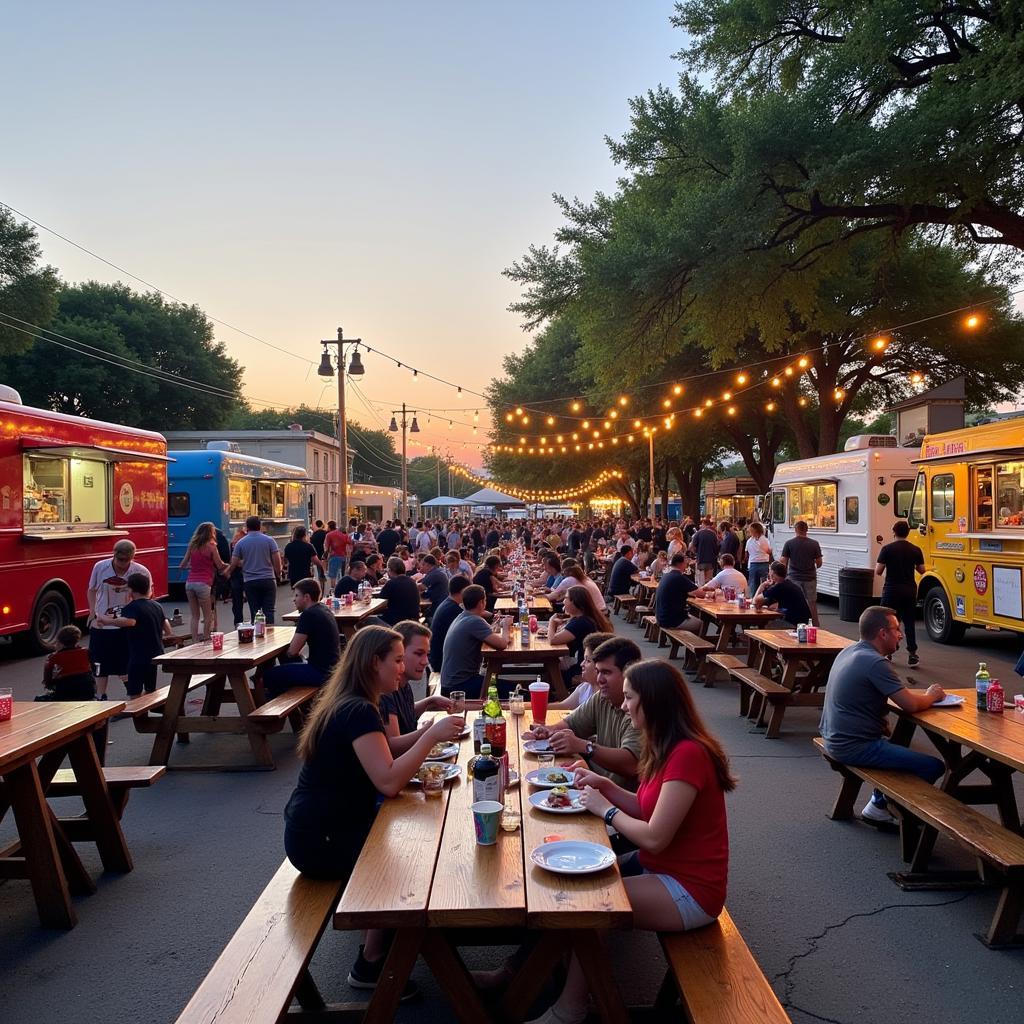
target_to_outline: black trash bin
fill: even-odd
[[[877,602],[873,593],[875,575],[872,569],[863,568],[843,567],[838,570],[839,610],[840,621],[853,622],[858,621],[863,611]]]

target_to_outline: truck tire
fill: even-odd
[[[948,599],[941,585],[935,586],[925,595],[923,614],[925,627],[929,637],[937,643],[946,644],[954,644],[963,639],[966,629],[964,624],[954,620]]]
[[[50,652],[55,644],[57,632],[63,627],[72,623],[72,613],[65,598],[59,590],[51,589],[44,592],[36,602],[29,630],[28,641],[33,652],[38,654]]]

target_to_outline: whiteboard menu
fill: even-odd
[[[1022,574],[1021,569],[1002,566],[993,566],[993,582],[994,614],[1014,618],[1019,620],[1024,618],[1024,610],[1022,610]]]

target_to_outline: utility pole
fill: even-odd
[[[403,402],[400,410],[392,410],[392,418],[388,429],[392,432],[396,432],[400,429],[395,417],[400,413],[401,417],[402,453],[402,470],[401,479],[402,493],[400,518],[404,522],[408,517],[408,477],[407,446],[407,411],[407,405]],[[416,417],[416,410],[411,410],[413,416],[409,432],[420,432]]]
[[[349,513],[348,500],[348,467],[347,426],[345,404],[345,382],[344,345],[356,345],[348,371],[351,376],[362,376],[364,372],[357,346],[362,342],[362,338],[343,340],[343,329],[339,326],[336,339],[321,340],[323,350],[318,375],[328,377],[335,374],[327,346],[337,345],[338,424],[338,435],[340,447],[338,482],[340,512],[339,523],[343,528],[347,527]]]
[[[649,515],[653,521],[655,514],[655,487],[654,464],[654,437],[657,427],[653,426],[646,431],[649,442]]]

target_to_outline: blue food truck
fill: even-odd
[[[303,468],[230,451],[226,442],[210,442],[206,449],[168,452],[175,461],[168,463],[168,574],[170,584],[184,585],[188,570],[178,568],[194,530],[202,522],[213,522],[230,540],[249,515],[260,515],[264,532],[275,539],[281,549],[289,542],[293,529],[299,525],[308,525],[307,474]]]

